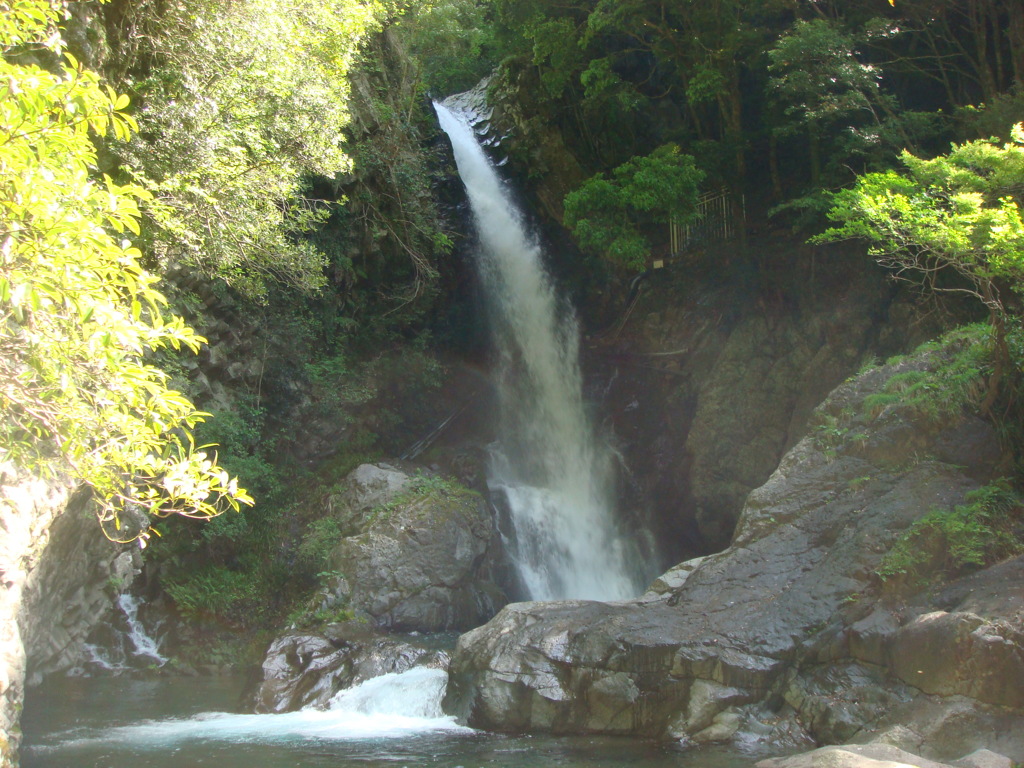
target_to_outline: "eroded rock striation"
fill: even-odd
[[[651,593],[631,602],[605,604],[589,602],[521,603],[508,606],[488,624],[463,635],[454,654],[446,708],[476,727],[498,730],[637,734],[698,742],[726,741],[740,732],[778,741],[832,743],[878,739],[933,759],[954,759],[983,746],[1019,760],[1024,758],[1024,634],[1024,596],[1019,585],[1024,559],[1018,558],[917,595],[882,584],[875,572],[898,536],[928,510],[962,504],[967,493],[998,475],[1000,453],[993,429],[972,416],[928,423],[895,406],[869,415],[863,402],[896,372],[933,364],[927,357],[877,369],[839,387],[816,412],[820,428],[790,450],[767,482],[749,495],[730,547],[662,578]]]

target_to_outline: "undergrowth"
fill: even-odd
[[[911,525],[901,536],[885,556],[876,572],[885,581],[900,577],[919,584],[929,575],[957,576],[969,571],[985,567],[1008,557],[1024,552],[1024,500],[1005,478],[968,493],[965,503],[950,509],[934,509]]]
[[[993,349],[990,329],[987,324],[981,323],[962,327],[948,333],[939,339],[922,345],[915,351],[916,355],[928,354],[931,360],[927,369],[902,371],[890,377],[880,392],[869,395],[864,399],[864,410],[871,417],[875,418],[891,405],[909,409],[925,420],[937,423],[977,407],[985,395],[987,377],[990,371]],[[889,360],[892,364],[901,360]]]

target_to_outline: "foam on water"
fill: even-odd
[[[139,723],[106,728],[101,731],[77,729],[53,736],[43,748],[75,748],[116,743],[157,750],[188,742],[209,741],[266,743],[305,740],[347,740],[400,738],[435,731],[470,731],[442,713],[440,703],[447,681],[447,672],[437,669],[415,668],[403,673],[382,675],[336,695],[327,711],[308,709],[290,713],[257,715],[253,714],[203,713],[192,717],[144,721]]]

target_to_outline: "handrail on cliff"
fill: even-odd
[[[692,248],[730,240],[742,234],[745,223],[745,198],[742,194],[734,195],[727,187],[701,194],[697,202],[696,218],[686,223],[681,223],[673,219],[669,221],[670,258],[676,258]],[[652,267],[657,268],[664,266],[663,259],[661,265],[656,260]]]

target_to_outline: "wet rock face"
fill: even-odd
[[[780,734],[832,743],[883,735],[889,742],[936,759],[952,759],[982,746],[1020,759],[1024,756],[1024,716],[1019,683],[1024,677],[1024,599],[1019,586],[1023,557],[953,582],[940,592],[890,599],[874,572],[898,535],[927,510],[962,504],[965,494],[992,476],[994,451],[980,451],[965,464],[944,462],[937,448],[988,432],[985,445],[997,443],[993,430],[970,418],[936,427],[921,424],[895,411],[876,419],[868,435],[824,445],[820,435],[804,438],[789,452],[771,478],[748,497],[731,547],[665,575],[644,598],[624,603],[527,603],[508,606],[492,622],[461,637],[453,658],[447,708],[473,726],[502,730],[627,733],[701,742],[727,740],[739,731]],[[839,388],[821,408],[857,412],[864,397],[895,371],[884,368]]]
[[[254,708],[257,713],[281,713],[308,707],[324,709],[338,692],[380,675],[404,672],[416,666],[425,666],[442,669],[447,667],[448,657],[445,652],[417,646],[382,634],[365,625],[354,622],[327,626],[322,632],[293,632],[278,637],[268,649],[262,667],[262,681],[254,695]]]
[[[639,284],[636,304],[621,332],[595,340],[589,348],[594,377],[604,379],[603,402],[629,469],[634,505],[649,507],[650,527],[666,545],[667,562],[725,549],[731,539],[747,494],[767,481],[783,456],[806,433],[808,417],[831,391],[873,355],[887,356],[904,351],[885,333],[886,323],[897,323],[909,305],[895,300],[882,275],[863,271],[862,258],[762,237],[748,241],[745,253],[729,242],[704,257],[687,255]],[[753,271],[752,261],[787,264],[792,274],[804,274],[815,259],[826,260],[841,278],[826,284],[788,286],[767,298],[764,290],[744,282],[744,263]],[[715,281],[713,271],[736,272],[732,280]]]
[[[350,495],[341,501],[345,509],[340,513],[358,533],[340,540],[330,560],[336,573],[332,586],[334,604],[345,606],[385,628],[394,630],[434,632],[473,627],[489,619],[507,600],[491,576],[499,556],[496,532],[483,499],[477,494],[444,482],[417,480],[393,468],[364,466],[355,470],[349,481]]]
[[[71,483],[57,479],[45,482],[7,464],[0,464],[0,657],[0,764],[6,765],[15,758],[20,739],[19,718],[26,686],[36,685],[47,675],[68,669],[81,661],[83,643],[93,628],[110,615],[115,594],[128,588],[140,568],[138,549],[113,544],[104,537],[84,497],[74,493]]]

